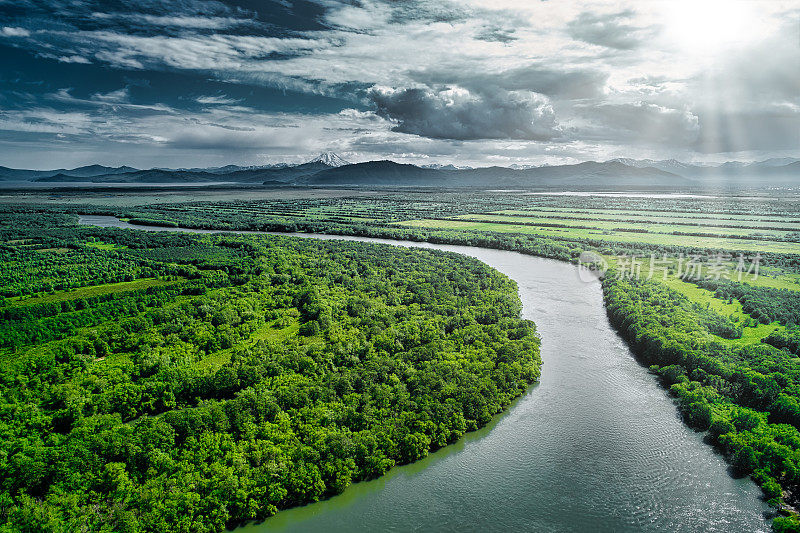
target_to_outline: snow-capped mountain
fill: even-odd
[[[286,163],[277,163],[279,164],[256,165],[249,165],[245,166],[230,164],[230,165],[215,167],[194,167],[190,168],[184,167],[174,169],[165,167],[157,167],[152,170],[157,170],[191,172],[205,172],[215,174],[228,174],[234,172],[249,170],[279,169],[291,166]]]
[[[419,168],[424,168],[440,170],[459,170],[470,169],[473,167],[465,166],[458,166],[451,164],[447,164],[433,163],[431,164],[418,165],[421,167]]]
[[[673,172],[680,173],[688,169],[699,166],[685,163],[674,159],[662,160],[642,159],[640,160],[628,158],[617,158],[610,161],[613,162],[618,162],[632,167],[641,168],[650,167],[669,172]]]
[[[335,153],[331,151],[327,151],[322,153],[318,156],[307,163],[322,163],[328,166],[333,167],[338,167],[351,164],[339,156]]]
[[[796,158],[786,157],[780,158],[773,158],[762,161],[759,164],[765,167],[779,167],[791,164],[800,161]]]

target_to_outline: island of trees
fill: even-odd
[[[339,493],[351,483],[380,476],[395,465],[412,462],[478,428],[526,390],[539,374],[538,338],[533,323],[520,318],[521,305],[514,282],[476,260],[453,254],[356,243],[330,243],[278,237],[150,234],[110,229],[77,227],[72,215],[6,213],[0,221],[0,504],[0,522],[21,531],[217,531]]]

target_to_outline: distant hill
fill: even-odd
[[[288,183],[296,181],[304,177],[310,176],[322,171],[337,168],[328,165],[322,162],[317,161],[315,162],[309,162],[298,165],[279,168],[274,168],[248,171],[248,170],[239,171],[223,175],[227,180],[254,183],[259,183],[265,181],[275,181],[283,183]]]
[[[292,165],[284,163],[278,163],[280,164],[268,165],[251,165],[247,166],[233,165],[234,164],[217,167],[198,167],[173,169],[167,168],[159,168],[155,170],[174,170],[196,172],[203,172],[215,174],[227,174],[240,171],[250,171],[279,168],[284,168]]]
[[[520,170],[533,184],[544,185],[587,186],[672,186],[689,184],[689,180],[674,173],[651,167],[632,167],[619,162],[598,162],[591,161],[571,165],[549,166]]]
[[[135,170],[131,172],[118,173],[90,176],[75,176],[62,173],[36,179],[35,182],[80,182],[87,181],[95,183],[168,183],[172,182],[179,183],[211,181],[224,181],[220,175],[213,174],[206,172],[201,172],[174,170],[152,169],[148,170]]]
[[[677,174],[703,183],[739,185],[782,185],[790,183],[800,184],[800,160],[791,158],[774,158],[756,162],[729,161],[718,165],[695,164],[679,162],[673,159],[657,161],[619,158],[611,161],[639,168],[646,167],[651,167]]]
[[[401,164],[390,161],[374,161],[339,167],[319,172],[301,181],[313,185],[357,185],[396,186],[497,187],[530,187],[559,185],[568,186],[601,186],[616,185],[665,186],[687,184],[689,180],[671,173],[652,168],[635,168],[616,162],[588,162],[572,165],[516,169],[497,167],[453,170],[424,168],[408,164]]]
[[[72,177],[91,177],[113,175],[129,173],[138,171],[138,169],[128,166],[112,167],[108,167],[100,165],[89,165],[61,172],[61,174]]]
[[[708,169],[700,175],[705,183],[737,186],[758,187],[791,186],[800,186],[800,160],[784,165],[774,165],[761,163],[747,164],[740,167],[730,167],[722,169]]]
[[[225,182],[272,185],[347,186],[405,186],[523,188],[542,187],[624,187],[759,186],[800,185],[800,160],[789,158],[775,158],[757,162],[728,162],[718,165],[685,163],[674,159],[661,160],[618,158],[603,162],[589,161],[576,164],[535,166],[523,164],[477,168],[452,165],[431,164],[420,166],[384,160],[351,164],[332,152],[325,152],[305,163],[252,166],[229,165],[220,167],[139,170],[128,166],[114,167],[95,165],[48,171],[0,168],[0,180],[49,182],[148,183],[194,183]]]
[[[407,186],[411,185],[422,186],[428,185],[437,186],[442,180],[443,171],[418,167],[410,164],[402,164],[386,160],[353,164],[322,170],[302,180],[301,183],[316,185],[367,185],[390,186]]]
[[[294,165],[255,166],[247,167],[232,165],[225,167],[179,169],[156,168],[147,170],[138,170],[130,167],[108,168],[110,172],[103,173],[101,168],[90,170],[54,171],[54,174],[46,173],[42,176],[33,178],[35,182],[65,182],[88,181],[99,183],[179,183],[196,182],[200,183],[215,182],[263,183],[268,181],[283,184],[291,183],[303,177],[312,175],[320,171],[335,168],[323,162],[315,161]],[[80,167],[85,170],[90,167]]]
[[[41,171],[21,169],[17,169],[0,166],[0,180],[4,180],[23,181],[32,180],[39,177],[57,174],[63,171],[65,169],[50,171]]]
[[[639,160],[627,158],[617,158],[608,162],[618,162],[630,166],[638,168],[654,168],[668,172],[675,173],[681,175],[685,172],[695,168],[699,168],[698,166],[672,159],[664,160],[653,160],[649,159]]]
[[[768,166],[779,167],[789,165],[795,163],[800,162],[800,160],[793,158],[772,158],[760,162],[759,164],[763,166]]]
[[[428,164],[420,165],[421,168],[427,168],[441,170],[458,170],[469,169],[474,168],[469,166],[458,166],[451,164],[441,164],[435,163],[433,164]],[[514,168],[514,165],[511,165],[511,168]]]
[[[60,176],[60,181],[81,181],[72,178],[86,178],[120,174],[134,172],[138,170],[132,167],[123,166],[119,167],[110,167],[99,165],[89,165],[71,169],[61,169],[42,171],[35,170],[15,169],[4,167],[0,167],[0,180],[15,180],[23,181]]]

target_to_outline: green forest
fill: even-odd
[[[19,531],[220,531],[249,520],[261,520],[283,509],[328,497],[359,481],[380,476],[396,465],[412,462],[486,424],[539,377],[539,341],[534,324],[520,318],[521,305],[514,282],[476,260],[453,254],[358,243],[312,241],[275,236],[209,236],[79,227],[71,214],[9,212],[0,217],[0,412],[0,522]]]
[[[521,306],[514,283],[481,263],[459,255],[346,242],[318,242],[280,236],[220,235],[135,231],[77,225],[77,214],[112,215],[142,227],[326,233],[466,245],[513,251],[575,263],[587,249],[610,263],[601,284],[610,321],[674,398],[684,421],[723,454],[737,476],[751,476],[777,511],[774,530],[800,532],[800,340],[800,256],[768,244],[760,254],[761,278],[680,277],[673,262],[666,268],[672,279],[626,276],[620,256],[699,258],[706,269],[721,250],[734,258],[742,236],[720,240],[667,238],[672,226],[695,225],[773,231],[798,222],[769,202],[737,203],[724,200],[510,197],[496,195],[405,192],[354,198],[170,203],[135,206],[70,203],[9,204],[0,213],[0,346],[4,436],[0,457],[3,479],[0,518],[22,530],[216,531],[340,493],[351,483],[380,476],[395,465],[411,462],[485,424],[539,377],[538,338],[533,324],[520,319]],[[554,234],[509,230],[506,215],[562,221],[521,224],[521,229],[543,227]],[[652,218],[668,229],[604,228],[591,221],[647,225]],[[465,218],[490,221],[466,229],[446,224]],[[571,231],[568,223],[579,217],[582,232]],[[403,225],[413,218],[437,224]]]

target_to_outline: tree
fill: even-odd
[[[733,466],[740,472],[744,474],[751,474],[758,466],[758,462],[757,455],[751,446],[745,446],[734,452],[731,462]]]
[[[735,427],[728,419],[718,418],[720,419],[715,419],[709,428],[711,435],[717,438],[721,435],[727,434],[735,431]]]
[[[703,431],[708,430],[712,420],[712,412],[710,406],[705,402],[694,402],[689,405],[684,413],[687,419],[687,423],[692,427],[698,430]]]

